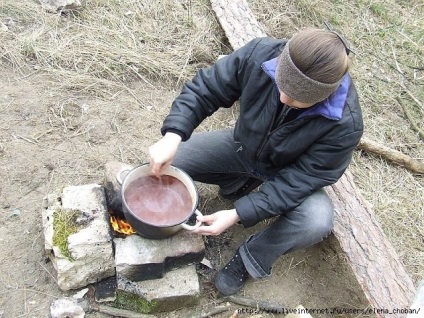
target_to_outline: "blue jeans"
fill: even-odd
[[[311,195],[293,210],[275,218],[275,221],[266,228],[253,235],[240,246],[240,253],[246,268],[253,278],[262,278],[270,275],[273,263],[282,255],[295,250],[307,247],[323,240],[331,231],[333,227],[333,204],[322,188]],[[267,177],[256,172],[249,163],[242,160],[240,144],[234,141],[232,129],[221,130],[194,134],[188,141],[181,143],[174,160],[173,165],[185,171],[196,181],[204,183],[220,185],[222,191],[229,193],[241,188],[249,178],[253,177],[265,181]]]

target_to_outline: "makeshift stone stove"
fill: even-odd
[[[77,290],[91,285],[106,287],[107,293],[96,297],[96,301],[114,301],[117,291],[137,296],[152,304],[152,311],[171,311],[179,308],[197,305],[199,299],[200,287],[195,265],[204,258],[205,248],[202,237],[183,230],[171,237],[159,240],[146,239],[136,234],[125,236],[117,236],[111,228],[109,210],[121,210],[120,187],[115,178],[117,172],[126,165],[116,162],[106,163],[104,185],[92,184],[65,187],[61,193],[50,194],[46,197],[42,215],[45,240],[45,248],[57,272],[57,282],[62,291]],[[59,220],[64,216],[78,229],[65,238],[65,248],[59,246],[57,229]]]

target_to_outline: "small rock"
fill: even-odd
[[[211,269],[213,269],[213,267],[211,263],[208,259],[204,258],[203,259],[200,263],[205,266]]]
[[[78,0],[40,0],[42,7],[49,12],[55,13],[56,12],[66,10],[75,10],[81,7],[81,2]]]
[[[85,312],[83,307],[81,303],[77,300],[70,298],[61,298],[53,301],[50,307],[50,312],[51,318],[85,318]]]
[[[19,216],[21,214],[21,210],[19,209],[14,209],[11,214],[13,216]]]
[[[11,17],[7,17],[4,23],[7,27],[15,26],[16,25],[16,21]]]
[[[72,296],[72,298],[77,300],[82,299],[83,299],[86,294],[87,294],[89,290],[88,288],[85,288],[81,290]]]
[[[1,22],[0,23],[0,32],[7,32],[9,30],[8,26]]]

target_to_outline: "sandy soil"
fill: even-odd
[[[113,160],[134,164],[146,161],[147,147],[158,138],[161,121],[177,92],[134,87],[146,99],[147,107],[141,109],[131,96],[123,93],[111,99],[98,99],[75,92],[61,92],[58,85],[45,76],[35,73],[25,77],[4,68],[0,73],[1,92],[0,97],[0,205],[1,209],[0,236],[0,247],[2,258],[0,274],[0,317],[48,317],[50,303],[53,299],[67,295],[58,289],[52,264],[44,253],[41,214],[43,196],[67,185],[80,185],[93,182],[102,183],[104,163]],[[342,258],[336,241],[331,237],[322,243],[302,251],[287,255],[276,263],[271,277],[260,281],[249,281],[241,294],[259,300],[272,302],[292,308],[300,304],[310,308],[352,307],[365,308],[366,304],[354,278]],[[216,292],[211,281],[215,272],[231,258],[233,252],[255,229],[245,230],[239,225],[220,236],[206,239],[207,255],[214,268],[210,270],[198,270],[202,286],[202,300],[199,307],[166,314],[170,317],[188,317],[212,307],[218,302]],[[203,201],[202,209],[208,214],[231,204],[219,198],[215,188],[199,185]],[[216,114],[221,117],[223,126],[232,124],[234,119],[233,109]],[[101,317],[98,313],[89,317]],[[229,312],[220,317],[229,317]]]

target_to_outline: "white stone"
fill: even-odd
[[[62,10],[73,10],[77,9],[81,6],[81,2],[78,0],[39,0],[41,3],[43,8],[48,11],[51,12],[56,12]]]
[[[80,300],[84,299],[85,295],[89,292],[89,289],[87,288],[85,288],[81,290],[76,293],[72,296],[72,299],[76,300]]]
[[[53,301],[50,307],[50,314],[51,318],[85,318],[85,312],[83,307],[78,300],[69,298],[61,298]]]
[[[107,211],[106,199],[103,187],[97,184],[86,184],[88,185],[70,186],[64,188],[62,194],[62,207],[65,209],[76,209],[82,211],[86,218],[91,218],[97,215],[102,214]]]
[[[63,290],[67,290],[81,288],[105,278],[115,275],[115,266],[109,220],[104,191],[103,187],[97,184],[90,184],[88,185],[66,187],[63,191],[61,199],[61,205],[58,204],[59,200],[55,200],[53,195],[47,198],[47,203],[48,207],[43,212],[43,223],[45,239],[45,250],[49,252],[54,266],[57,272],[57,280],[59,287]],[[63,255],[58,247],[53,245],[53,234],[54,236],[53,224],[54,212],[60,210],[64,213],[68,212],[77,211],[78,215],[76,222],[80,225],[81,229],[68,237],[68,248],[72,259],[69,259]]]

